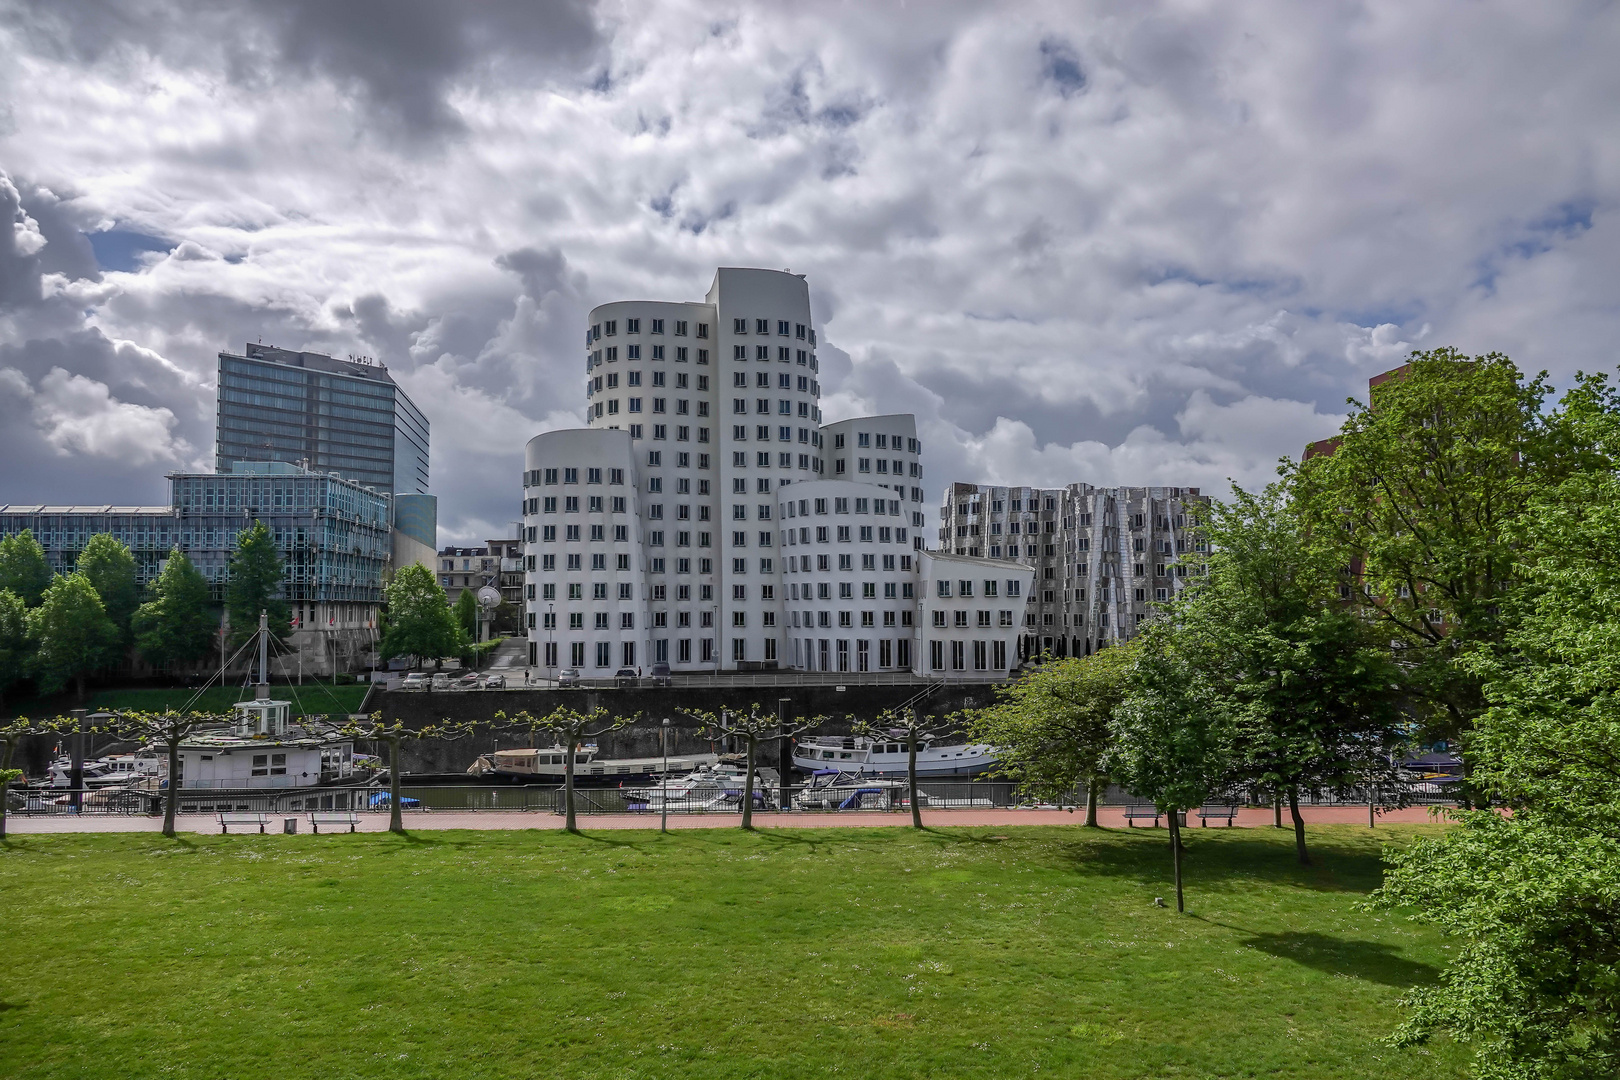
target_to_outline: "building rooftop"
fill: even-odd
[[[0,504],[0,514],[45,514],[52,515],[75,514],[107,514],[167,516],[173,514],[173,508],[169,506],[60,505],[40,505]]]

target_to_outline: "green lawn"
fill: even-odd
[[[303,686],[272,685],[272,696],[295,702],[294,715],[315,714],[346,714],[356,712],[368,688],[364,685],[332,685],[307,682]],[[181,709],[190,701],[196,690],[183,688],[92,689],[87,706],[93,710],[129,710],[160,711],[167,708]],[[38,719],[63,714],[77,706],[66,696],[43,701],[30,700],[9,704],[4,713]],[[252,695],[239,687],[216,687],[208,688],[191,707],[197,711],[225,713],[234,703]]]
[[[1446,952],[1434,934],[1403,920],[1354,910],[1378,876],[1378,844],[1409,839],[1415,829],[1315,828],[1316,869],[1293,864],[1290,832],[1192,829],[1188,851],[1189,915],[1174,913],[1164,830],[1089,832],[1080,828],[847,829],[655,833],[459,832],[285,837],[21,836],[0,847],[0,892],[9,963],[0,968],[0,1076],[53,1077],[604,1077],[1135,1077],[1462,1077],[1463,1051],[1450,1043],[1407,1052],[1382,1047],[1404,988],[1435,979]]]

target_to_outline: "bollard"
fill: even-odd
[[[296,817],[289,817],[284,819],[283,826],[283,830],[285,834],[296,834],[298,822]]]

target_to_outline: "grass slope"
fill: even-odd
[[[1176,916],[1168,891],[1164,831],[1092,832],[1077,828],[852,829],[651,833],[465,832],[282,837],[24,836],[0,846],[0,886],[11,963],[0,969],[0,1075],[32,1077],[464,1077],[1011,1077],[1461,1077],[1464,1053],[1450,1044],[1405,1053],[1381,1047],[1404,987],[1434,979],[1445,952],[1434,935],[1409,923],[1353,910],[1378,877],[1378,844],[1410,837],[1414,829],[1313,829],[1318,868],[1296,867],[1289,832],[1193,829],[1188,856],[1189,916]]]

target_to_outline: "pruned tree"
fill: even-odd
[[[1017,774],[1022,790],[1041,798],[1060,799],[1078,785],[1085,787],[1087,804],[1085,826],[1097,827],[1098,804],[1108,778],[1103,764],[1112,740],[1114,714],[1127,697],[1137,652],[1131,643],[1123,643],[1084,657],[1048,661],[1019,679],[996,689],[997,701],[968,715],[968,727],[973,737],[998,747],[1001,769]]]
[[[1232,722],[1208,682],[1197,669],[1195,657],[1179,645],[1175,623],[1165,620],[1150,623],[1138,639],[1140,650],[1133,673],[1131,695],[1114,716],[1114,740],[1107,766],[1132,795],[1151,800],[1161,813],[1168,814],[1177,910],[1183,913],[1182,854],[1179,815],[1202,804],[1229,779],[1233,754]]]
[[[458,722],[447,721],[414,729],[407,727],[399,719],[384,723],[379,712],[369,717],[340,726],[335,733],[358,739],[387,743],[389,747],[389,798],[390,818],[389,831],[398,834],[404,833],[399,785],[401,756],[404,743],[432,740],[450,742],[471,736],[479,725],[476,721]]]
[[[162,832],[165,837],[174,838],[179,796],[183,785],[178,749],[188,738],[205,729],[229,723],[229,715],[194,712],[173,712],[155,713],[137,712],[112,713],[104,723],[91,730],[111,733],[122,739],[164,747],[167,757],[167,781]],[[65,719],[58,722],[66,725],[75,721]]]
[[[6,837],[7,792],[10,784],[23,776],[21,771],[11,767],[16,747],[25,738],[43,735],[58,735],[63,729],[63,722],[58,720],[32,721],[26,718],[19,718],[0,724],[0,841]]]
[[[857,735],[879,740],[903,740],[908,748],[907,783],[912,826],[917,829],[923,829],[917,785],[916,754],[919,745],[946,736],[949,725],[942,726],[924,719],[920,709],[914,707],[907,710],[894,709],[886,710],[873,720],[857,722],[853,728]],[[951,720],[967,727],[967,717],[953,716]]]
[[[549,731],[565,750],[565,830],[577,834],[575,791],[575,761],[577,749],[587,741],[627,726],[634,718],[629,716],[611,717],[606,709],[598,707],[585,712],[566,706],[560,706],[538,719],[525,710],[509,716],[503,712],[496,713],[496,725],[507,730],[521,730],[533,734],[540,731]]]
[[[764,710],[759,703],[753,703],[744,711],[721,710],[718,714],[694,710],[687,712],[711,738],[736,738],[743,741],[746,749],[746,774],[743,794],[741,828],[751,830],[758,742],[762,739],[793,737],[819,721],[809,721],[791,726],[784,726],[781,715]]]

